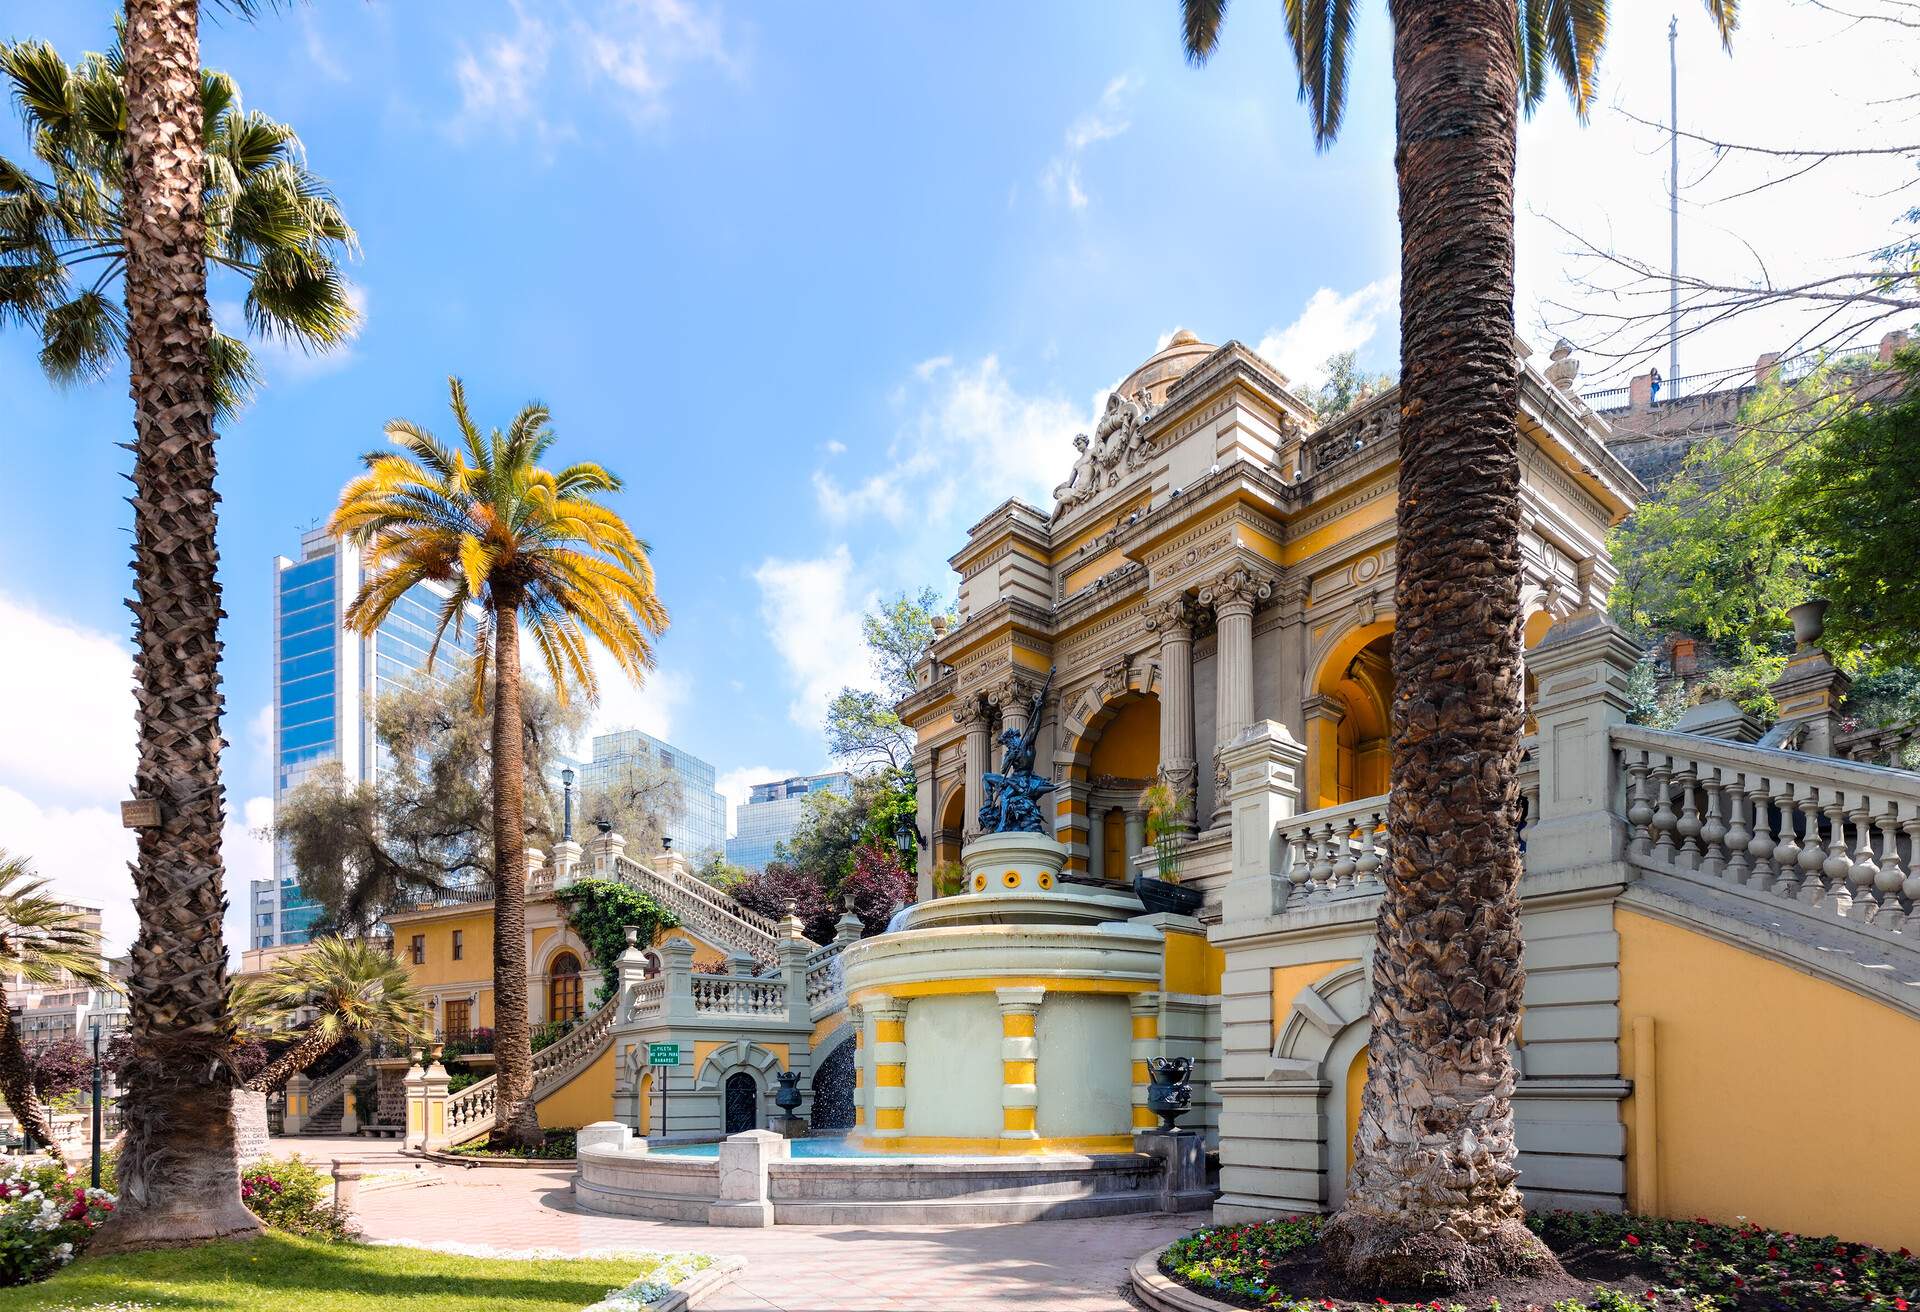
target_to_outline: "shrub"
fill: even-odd
[[[246,1168],[241,1177],[243,1199],[250,1210],[270,1227],[294,1234],[320,1239],[339,1240],[354,1237],[348,1215],[331,1205],[329,1181],[313,1166],[297,1155],[283,1159],[263,1158]]]
[[[863,922],[866,935],[882,932],[896,908],[913,901],[915,891],[913,874],[901,866],[897,852],[877,842],[867,842],[855,851],[852,871],[841,885],[841,895]]]
[[[479,1073],[467,1070],[463,1070],[449,1074],[447,1089],[449,1095],[461,1092],[478,1082],[484,1077]]]
[[[557,894],[569,928],[583,940],[602,979],[595,1001],[596,1008],[610,999],[616,980],[616,962],[626,948],[625,926],[637,927],[640,947],[648,947],[661,931],[681,924],[677,914],[624,881],[590,878],[577,880]]]
[[[84,1248],[94,1230],[113,1209],[114,1197],[105,1191],[87,1188],[84,1177],[70,1176],[61,1168],[52,1164],[30,1168],[23,1165],[0,1166],[0,1286],[23,1284],[43,1278],[67,1263]]]
[[[734,899],[749,909],[776,920],[786,916],[789,901],[795,902],[795,912],[804,924],[806,936],[818,943],[829,942],[833,936],[837,914],[818,875],[782,861],[772,861],[761,871],[750,875],[733,890]]]
[[[548,1021],[535,1028],[531,1035],[531,1051],[538,1052],[558,1041],[577,1026],[578,1021]]]
[[[545,1130],[543,1144],[537,1147],[500,1150],[490,1149],[484,1139],[450,1150],[457,1155],[477,1157],[504,1157],[541,1160],[570,1160],[576,1156],[577,1130],[573,1128],[551,1128]]]
[[[80,1090],[91,1079],[91,1057],[78,1039],[63,1038],[39,1046],[27,1054],[32,1084],[43,1099],[51,1099]]]

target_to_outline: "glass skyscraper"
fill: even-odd
[[[373,711],[379,697],[424,671],[446,592],[436,584],[419,584],[400,599],[373,635],[363,636],[348,630],[344,618],[366,574],[358,549],[317,528],[303,535],[300,561],[276,557],[274,627],[274,799],[276,815],[285,796],[324,764],[336,761],[349,781],[372,782],[386,763],[375,735]],[[250,943],[255,948],[305,942],[321,909],[301,893],[298,874],[284,845],[276,845],[274,879],[252,881]],[[461,670],[473,651],[476,616],[470,615],[460,634],[447,630],[433,672],[444,679]]]
[[[852,788],[850,773],[838,772],[752,784],[748,801],[735,807],[736,835],[726,843],[726,859],[732,864],[758,871],[775,858],[778,847],[794,834],[806,812],[806,800],[811,794],[828,791],[850,796]]]
[[[711,764],[642,731],[631,729],[593,736],[591,760],[580,767],[582,791],[617,787],[628,771],[655,768],[674,774],[681,791],[681,806],[668,820],[663,828],[676,850],[698,866],[719,855],[726,844],[725,798],[715,790],[716,772]],[[577,821],[591,823],[592,817],[577,817]],[[630,855],[642,858],[649,854],[635,852]]]

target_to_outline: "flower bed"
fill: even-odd
[[[332,1205],[330,1180],[296,1154],[285,1159],[263,1158],[246,1168],[241,1177],[241,1195],[247,1207],[267,1225],[286,1232],[319,1239],[336,1240],[351,1238],[354,1232],[349,1215]]]
[[[1528,1220],[1584,1291],[1540,1299],[1555,1312],[1615,1312],[1667,1310],[1742,1312],[1855,1312],[1859,1309],[1920,1312],[1920,1263],[1905,1248],[1896,1253],[1834,1239],[1771,1231],[1747,1222],[1732,1226],[1601,1213],[1554,1211]],[[1309,1216],[1204,1229],[1168,1246],[1158,1263],[1163,1273],[1189,1287],[1234,1305],[1299,1312],[1382,1312],[1458,1312],[1517,1311],[1515,1298],[1472,1294],[1440,1299],[1343,1298],[1331,1293],[1312,1260],[1323,1219]]]
[[[541,1147],[499,1150],[488,1148],[485,1139],[448,1150],[454,1154],[462,1157],[568,1161],[575,1159],[577,1134],[575,1129],[546,1129],[544,1142]]]
[[[42,1279],[72,1260],[83,1249],[94,1230],[114,1208],[114,1195],[87,1187],[84,1181],[54,1164],[31,1167],[13,1164],[0,1166],[0,1286],[23,1284]]]
[[[448,1255],[528,1262],[568,1262],[586,1259],[629,1263],[637,1274],[620,1288],[609,1289],[605,1297],[583,1308],[581,1312],[641,1312],[667,1298],[676,1288],[715,1265],[716,1258],[704,1253],[598,1248],[574,1254],[553,1248],[502,1250],[482,1245],[448,1242],[415,1245],[402,1241],[378,1241],[381,1246],[419,1248]]]

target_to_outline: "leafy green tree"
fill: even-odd
[[[602,978],[594,1005],[600,1007],[612,996],[617,984],[617,961],[626,948],[625,928],[630,926],[638,929],[637,941],[642,948],[651,944],[661,931],[681,924],[677,914],[622,880],[578,879],[557,894],[569,927],[582,939]]]
[[[374,784],[346,780],[336,765],[317,771],[282,800],[273,836],[287,845],[304,894],[322,905],[321,932],[364,933],[391,907],[433,897],[455,886],[490,885],[494,874],[490,743],[492,718],[474,708],[468,684],[459,670],[443,681],[424,674],[382,697],[375,708],[374,733],[390,764]],[[550,781],[562,747],[578,734],[586,713],[577,701],[563,704],[543,683],[528,682],[521,700],[526,842],[547,847],[560,831],[559,805]]]
[[[572,682],[591,702],[599,693],[588,639],[597,639],[621,672],[638,685],[654,664],[654,641],[668,626],[668,612],[657,594],[649,547],[601,497],[620,491],[622,482],[598,463],[580,462],[551,472],[538,464],[556,440],[548,410],[537,402],[521,408],[506,430],[483,434],[470,416],[462,383],[454,377],[448,387],[460,441],[450,446],[411,420],[390,420],[386,434],[399,451],[369,454],[366,473],[344,488],[330,528],[365,549],[370,573],[346,615],[352,628],[372,633],[402,596],[422,581],[437,580],[450,589],[440,617],[441,632],[461,619],[469,603],[481,609],[473,686],[476,709],[492,694],[491,784],[494,838],[494,979],[498,1108],[489,1146],[530,1149],[543,1143],[534,1100],[527,988],[525,813],[520,639],[523,625],[560,697]]]
[[[934,588],[924,586],[918,593],[900,592],[863,616],[862,626],[871,668],[881,687],[877,690],[844,687],[829,704],[824,727],[830,753],[860,770],[885,769],[904,770],[911,762],[915,736],[900,720],[894,707],[914,691],[913,670],[935,638],[935,621],[953,622],[954,610]]]
[[[404,1043],[428,1035],[432,1026],[425,998],[408,973],[388,949],[370,939],[314,938],[300,953],[279,962],[262,978],[236,985],[231,994],[234,1013],[244,1024],[281,1029],[313,1016],[286,1050],[246,1081],[245,1087],[256,1092],[276,1089],[294,1074],[305,1071],[346,1037],[389,1038]]]
[[[604,821],[627,841],[626,852],[639,857],[661,851],[669,822],[684,807],[684,788],[675,772],[655,765],[628,762],[616,777],[583,790],[575,805],[576,838],[581,833],[583,822],[592,826]],[[689,858],[698,857],[698,853],[688,853]]]
[[[1319,386],[1309,389],[1303,396],[1323,422],[1339,417],[1359,403],[1391,386],[1394,381],[1390,374],[1365,372],[1358,367],[1356,352],[1350,350],[1331,355],[1323,365],[1327,377]]]
[[[850,794],[823,791],[810,794],[805,801],[805,813],[792,836],[781,847],[779,855],[788,863],[818,879],[828,898],[838,898],[848,877],[854,872],[856,855],[864,846],[877,844],[892,851],[903,823],[912,821],[917,800],[905,787],[903,773],[885,769],[854,776]]]

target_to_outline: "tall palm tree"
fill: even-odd
[[[1524,1226],[1510,1104],[1516,1078],[1509,1053],[1522,1003],[1517,777],[1522,733],[1518,384],[1513,355],[1513,191],[1518,117],[1542,99],[1553,72],[1568,85],[1577,113],[1586,115],[1608,20],[1606,0],[1391,0],[1402,259],[1400,444],[1389,864],[1373,954],[1370,1059],[1346,1201],[1327,1229],[1324,1256],[1361,1286],[1461,1287],[1490,1276],[1545,1268],[1553,1259]],[[1285,0],[1285,25],[1317,146],[1329,146],[1343,119],[1355,0]],[[1181,0],[1186,54],[1201,63],[1215,50],[1227,0]],[[1736,0],[1705,0],[1724,41],[1734,27]]]
[[[265,978],[235,986],[231,999],[234,1016],[243,1024],[289,1026],[310,1009],[318,1014],[285,1052],[249,1079],[243,1087],[253,1091],[269,1091],[310,1066],[346,1036],[389,1037],[406,1042],[431,1032],[426,1001],[402,966],[386,948],[367,941],[328,937],[314,940],[301,953],[277,964]]]
[[[199,58],[199,0],[125,0],[121,78],[126,112],[119,147],[87,163],[118,196],[126,339],[135,425],[133,476],[137,744],[134,796],[157,804],[158,821],[139,828],[134,878],[141,929],[132,949],[129,987],[133,1054],[126,1068],[119,1206],[92,1243],[107,1252],[257,1233],[260,1225],[242,1203],[232,1120],[231,1020],[225,978],[221,752],[214,423],[221,390],[219,360],[207,298],[208,243],[221,231],[223,196],[210,197],[205,86]],[[314,300],[258,295],[260,285],[317,287],[303,267],[329,257],[334,247],[325,241],[258,263],[249,313],[310,344],[326,346],[351,319],[284,313]],[[4,286],[61,286],[6,269]],[[226,8],[249,14],[258,0],[224,0]]]
[[[494,688],[490,770],[493,795],[495,1057],[499,1095],[491,1142],[497,1146],[536,1146],[541,1140],[532,1087],[525,904],[526,881],[520,639],[524,624],[561,698],[573,683],[591,700],[599,695],[588,640],[597,639],[636,684],[653,665],[653,638],[667,628],[668,614],[656,594],[648,547],[597,497],[620,490],[621,482],[598,464],[578,463],[552,473],[537,464],[554,440],[548,410],[537,403],[522,408],[505,431],[483,435],[470,417],[462,383],[450,378],[451,407],[461,438],[451,447],[411,421],[393,419],[385,431],[400,451],[367,455],[368,470],[344,489],[330,529],[365,548],[370,573],[346,616],[354,629],[371,633],[410,587],[434,579],[450,589],[438,621],[441,635],[475,603],[482,613],[473,662],[473,704],[484,707],[491,667]]]
[[[0,1094],[21,1124],[32,1132],[56,1159],[65,1159],[54,1137],[53,1125],[35,1087],[20,1037],[9,1019],[6,985],[10,977],[34,984],[50,984],[70,980],[100,988],[109,982],[96,936],[82,924],[79,913],[45,893],[48,881],[33,876],[28,860],[0,851]]]

